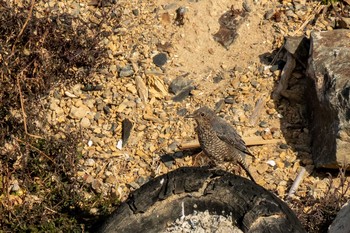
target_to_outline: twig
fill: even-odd
[[[15,140],[26,145],[27,146],[36,151],[41,155],[42,155],[48,159],[53,163],[56,165],[57,165],[56,162],[43,152],[39,149],[27,142],[15,137],[16,136],[12,136]]]
[[[21,30],[18,35],[14,43],[12,48],[10,58],[14,53],[14,52],[16,44],[18,41],[20,37],[23,33],[30,19],[31,19],[32,13],[34,6],[35,0],[31,0],[31,4],[29,12],[26,20],[21,29]]]
[[[20,82],[20,76],[23,75],[24,70],[26,70],[34,61],[34,60],[28,64],[24,69],[22,69],[16,77],[16,81],[19,94],[20,98],[21,110],[22,110],[24,129],[26,134],[32,137],[37,138],[41,138],[42,140],[42,137],[28,133],[26,117],[26,115],[24,107],[24,99],[22,93]],[[26,20],[21,29],[21,30],[17,36],[12,48],[10,57],[14,55],[16,44],[23,33],[30,19],[31,19],[32,13],[34,6],[35,0],[31,0],[31,4],[29,12]]]
[[[45,206],[43,207],[53,213],[58,213],[54,210],[49,208],[50,207]]]
[[[274,65],[277,59],[277,58],[281,52],[284,47],[284,44],[283,44],[276,54],[272,60],[269,64],[270,65]]]
[[[287,61],[282,71],[280,80],[278,85],[276,89],[273,93],[273,99],[275,100],[279,100],[280,96],[284,94],[283,92],[288,88],[288,81],[296,65],[296,62],[293,56],[293,55],[288,52],[287,55]],[[288,96],[284,96],[287,97],[288,99]]]
[[[31,63],[27,65],[27,67],[22,70],[16,77],[17,86],[20,98],[21,109],[23,117],[23,122],[25,133],[29,136],[36,138],[43,139],[42,137],[28,133],[26,117],[26,115],[24,107],[24,99],[22,93],[20,82],[19,75],[20,77],[23,73],[23,72]]]

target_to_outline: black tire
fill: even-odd
[[[293,212],[285,203],[270,192],[251,181],[221,170],[210,170],[205,168],[185,167],[153,179],[131,194],[127,201],[121,204],[117,210],[106,220],[100,228],[100,232],[109,233],[114,233],[161,232],[165,230],[168,223],[174,222],[177,218],[181,217],[184,205],[185,215],[192,214],[194,210],[199,211],[203,211],[207,210],[213,214],[228,214],[232,213],[233,220],[243,232],[264,232],[268,233],[305,232],[301,224]]]

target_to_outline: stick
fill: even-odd
[[[287,60],[286,64],[283,69],[279,83],[276,89],[273,93],[273,99],[278,100],[279,100],[281,95],[283,95],[283,93],[288,87],[288,81],[296,65],[296,62],[292,55],[288,51],[287,56]]]
[[[19,76],[23,74],[24,68],[16,77],[17,86],[20,98],[21,109],[23,118],[23,122],[25,133],[29,136],[36,138],[43,139],[42,137],[28,133],[27,124],[26,117],[27,119],[24,107],[24,100],[21,89],[20,80]]]
[[[298,188],[300,184],[303,179],[304,175],[306,171],[307,170],[303,167],[301,167],[301,169],[292,186],[289,191],[289,192],[287,196],[287,198],[289,198],[295,193]]]
[[[14,52],[16,44],[20,37],[23,33],[30,19],[31,19],[32,13],[34,6],[35,0],[31,0],[31,4],[27,19],[26,20],[22,27],[20,32],[16,38],[16,39],[13,45],[11,52],[11,57],[14,53]]]

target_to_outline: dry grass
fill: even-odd
[[[333,181],[333,178],[331,174],[328,174],[328,186],[324,196],[320,198],[313,198],[312,195],[308,195],[300,199],[295,199],[291,202],[292,208],[296,213],[300,221],[301,221],[307,232],[312,233],[318,233],[327,232],[328,226],[332,223],[338,212],[344,204],[349,200],[347,195],[350,188],[350,183],[345,174],[346,169],[340,169],[338,176],[340,183],[336,185]]]
[[[64,140],[53,137],[57,131],[56,127],[51,129],[51,134],[45,133],[46,119],[41,113],[44,107],[40,105],[40,98],[44,97],[58,84],[70,85],[74,83],[90,83],[94,73],[104,66],[105,58],[107,54],[100,44],[101,40],[111,33],[101,29],[101,24],[107,23],[117,27],[119,18],[113,10],[113,6],[106,8],[100,23],[84,22],[71,15],[54,13],[49,9],[40,15],[39,3],[33,1],[25,2],[23,7],[9,5],[4,1],[0,1],[0,156],[0,226],[1,232],[19,232],[28,231],[51,232],[61,231],[80,232],[87,228],[97,221],[98,217],[89,213],[90,209],[94,207],[102,209],[102,213],[107,213],[112,199],[104,199],[83,184],[77,182],[75,176],[78,160],[82,157],[80,150],[82,141],[81,132],[72,132],[67,125]],[[12,191],[14,181],[18,182],[20,189]],[[84,192],[91,194],[91,198],[87,201],[84,196]]]

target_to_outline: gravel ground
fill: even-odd
[[[93,88],[89,90],[83,82],[71,86],[61,85],[52,90],[49,96],[41,99],[45,110],[41,113],[49,122],[41,127],[49,134],[60,131],[54,135],[57,139],[64,138],[66,132],[84,132],[81,144],[82,157],[75,175],[77,180],[103,196],[113,196],[123,202],[131,191],[136,189],[153,177],[184,166],[205,165],[206,160],[193,161],[192,152],[179,150],[179,145],[196,139],[193,121],[183,117],[204,104],[217,110],[218,114],[233,124],[244,138],[252,143],[249,149],[255,154],[256,159],[247,161],[249,168],[257,183],[284,199],[301,166],[306,167],[306,176],[294,198],[309,196],[316,198],[324,196],[330,180],[321,172],[315,171],[309,148],[310,140],[303,101],[273,100],[271,95],[280,76],[283,63],[283,52],[276,56],[271,54],[282,47],[284,36],[309,35],[311,30],[333,30],[334,25],[322,16],[315,18],[315,14],[323,9],[317,1],[290,0],[276,1],[259,0],[245,1],[244,6],[250,10],[237,27],[238,35],[233,44],[226,49],[212,38],[220,27],[218,18],[232,7],[242,9],[243,1],[195,1],[191,0],[171,1],[160,0],[148,1],[125,0],[117,1],[115,10],[113,1],[104,7],[95,7],[92,1],[66,1],[39,2],[43,8],[73,15],[77,19],[88,21],[100,21],[104,11],[111,10],[116,14],[121,14],[121,23],[113,27],[102,23],[101,28],[112,33],[100,42],[107,50],[107,65],[93,74]],[[175,221],[176,225],[186,225],[185,230],[193,227],[190,223],[206,217],[210,222],[224,225],[231,221],[222,216],[209,216],[206,212]],[[298,67],[293,73],[290,88],[302,94],[305,78],[302,68]],[[176,11],[181,6],[184,10],[184,19],[178,17]],[[333,185],[339,186],[341,179],[333,178]],[[206,232],[198,227],[203,224],[199,221],[195,232]],[[90,212],[98,215],[99,209],[92,207]],[[87,191],[84,195],[88,200],[91,196]],[[314,24],[302,25],[314,19]],[[274,138],[276,143],[266,143]],[[277,62],[271,64],[273,57]]]
[[[53,126],[64,129],[69,125],[71,130],[83,130],[85,139],[82,150],[83,154],[76,177],[91,186],[95,191],[104,195],[112,193],[121,200],[125,200],[131,190],[136,189],[152,177],[160,175],[182,166],[193,166],[193,160],[189,153],[178,149],[179,144],[195,139],[194,122],[182,117],[200,106],[206,105],[217,110],[221,116],[232,123],[244,138],[279,139],[279,143],[254,146],[250,148],[256,156],[255,161],[249,161],[249,167],[258,184],[278,194],[283,200],[301,165],[307,169],[307,176],[297,192],[297,196],[312,195],[319,198],[327,187],[327,179],[316,175],[310,176],[314,169],[310,153],[309,144],[310,139],[305,118],[305,107],[302,102],[294,102],[283,99],[277,103],[270,96],[281,73],[278,65],[267,64],[268,54],[282,45],[284,36],[309,34],[311,30],[331,29],[331,24],[321,18],[316,21],[315,25],[302,28],[302,24],[313,15],[320,3],[314,2],[290,1],[257,1],[249,6],[254,9],[238,29],[239,36],[228,50],[212,39],[211,35],[218,30],[218,18],[229,9],[231,2],[222,0],[221,4],[211,1],[182,1],[178,2],[146,1],[136,5],[134,1],[118,1],[118,5],[122,6],[122,21],[117,29],[110,28],[114,33],[101,42],[106,45],[110,66],[96,72],[94,82],[102,87],[99,91],[82,91],[83,84],[55,88],[50,97],[43,101],[48,107],[45,113],[49,122],[48,133]],[[69,2],[57,3],[58,9],[91,20],[103,10],[84,3]],[[132,130],[126,145],[122,145],[122,122],[127,119],[132,123]],[[304,76],[301,69],[297,69],[293,74],[292,88],[302,90]],[[176,16],[176,9],[181,6],[186,9],[184,25],[180,26],[173,23]],[[237,1],[234,6],[239,8],[243,2]],[[282,63],[283,54],[277,57],[277,61]],[[180,102],[172,98],[180,95]],[[258,103],[263,107],[258,109]],[[57,134],[57,139],[63,135]]]

